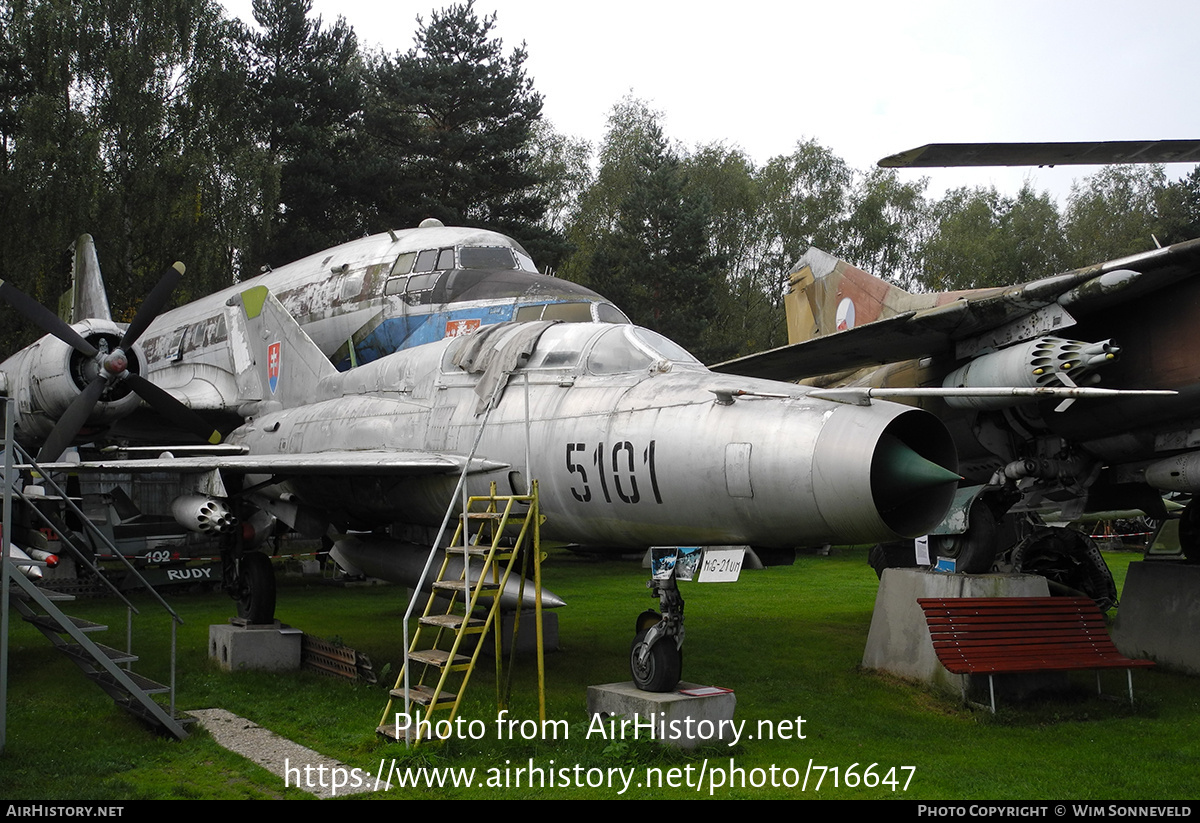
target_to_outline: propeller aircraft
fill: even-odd
[[[54,460],[73,442],[87,442],[99,435],[168,442],[188,432],[196,442],[214,442],[244,419],[237,411],[239,366],[232,361],[224,305],[245,286],[233,286],[173,310],[163,311],[184,269],[180,263],[168,270],[126,329],[112,321],[92,237],[83,234],[76,243],[70,325],[2,280],[0,296],[48,334],[0,364],[0,394],[18,398],[16,436],[27,445],[41,444],[39,459]],[[272,290],[332,361],[345,369],[397,350],[506,320],[554,319],[628,323],[628,317],[603,297],[574,283],[538,273],[530,257],[514,239],[492,231],[444,226],[432,218],[414,229],[392,231],[355,240],[259,275],[252,281]]]

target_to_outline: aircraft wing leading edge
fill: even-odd
[[[1200,140],[1158,140],[1150,141],[1054,142],[1030,143],[933,143],[892,155],[878,161],[878,166],[885,168],[936,168],[941,167],[1095,165],[1141,163],[1200,162]]]

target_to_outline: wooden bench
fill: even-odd
[[[1131,668],[1153,666],[1153,661],[1129,659],[1121,654],[1111,640],[1102,615],[1095,603],[1087,598],[1014,597],[1010,598],[919,598],[938,659],[949,672],[961,675],[988,674],[992,713],[995,708],[993,674],[1091,669],[1097,671],[1097,688],[1100,692],[1099,668],[1126,668],[1131,705],[1133,700]],[[966,677],[962,683],[964,702],[966,698]]]

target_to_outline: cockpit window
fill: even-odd
[[[399,255],[392,267],[389,276],[394,277],[406,275],[412,270],[413,264],[417,256],[417,252],[406,252]]]
[[[665,361],[687,368],[702,367],[701,363],[683,348],[661,335],[646,329],[630,325],[624,325],[608,330],[601,334],[592,345],[588,355],[587,364],[589,371],[595,374],[610,374],[646,370],[658,361]]]
[[[658,333],[642,327],[631,326],[626,330],[635,337],[643,344],[663,358],[677,364],[703,368],[703,364],[688,351],[673,341]]]
[[[408,278],[406,291],[403,298],[409,305],[416,305],[430,302],[431,292],[437,282],[438,278],[443,275],[439,272],[430,272],[432,273],[415,274]]]
[[[553,320],[560,320],[566,322],[592,322],[591,309],[591,302],[571,302],[569,303],[553,303],[519,307],[513,319],[520,321]]]
[[[537,269],[535,264],[531,257],[519,250],[514,250],[518,263],[517,268],[524,271],[532,273],[537,273]]]
[[[476,247],[464,246],[459,249],[460,266],[465,269],[511,269],[516,268],[511,250],[504,247]]]
[[[595,335],[595,328],[587,325],[573,324],[566,324],[552,327],[539,338],[537,345],[525,368],[529,369],[572,368],[579,362],[583,351],[590,338]]]
[[[598,322],[620,324],[631,324],[630,319],[614,305],[607,303],[595,303],[596,313],[596,318]]]
[[[614,374],[648,369],[655,359],[650,354],[627,337],[624,328],[613,328],[604,333],[593,345],[589,354],[587,363],[589,371],[595,374]]]
[[[415,272],[426,272],[433,271],[436,266],[438,254],[438,250],[434,249],[428,249],[420,252],[417,256],[415,265],[412,270]]]

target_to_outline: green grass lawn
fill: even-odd
[[[372,733],[386,704],[386,687],[357,685],[313,674],[222,673],[205,658],[208,624],[226,621],[232,606],[221,594],[189,594],[171,598],[187,622],[180,630],[179,705],[185,709],[221,707],[373,775],[383,758],[404,765],[475,768],[480,780],[491,768],[526,766],[531,758],[542,768],[637,769],[637,778],[623,797],[706,797],[710,789],[638,787],[647,767],[683,777],[735,765],[751,783],[775,770],[778,780],[810,777],[809,787],[720,787],[712,793],[723,798],[785,797],[947,799],[1186,799],[1200,795],[1200,692],[1195,679],[1156,670],[1134,672],[1137,706],[1096,698],[1090,673],[1073,674],[1076,692],[1024,703],[1003,700],[997,717],[921,687],[859,668],[878,585],[861,548],[827,557],[801,556],[793,566],[746,573],[736,585],[680,584],[688,606],[684,679],[735,689],[738,718],[749,728],[803,717],[805,739],[743,740],[737,747],[715,746],[687,755],[641,741],[586,740],[586,686],[628,679],[627,658],[636,614],[655,605],[644,586],[648,575],[635,563],[598,561],[556,552],[544,566],[545,584],[570,603],[560,614],[561,650],[546,657],[548,716],[569,722],[569,740],[499,741],[492,733],[496,711],[490,669],[478,671],[462,717],[487,721],[488,737],[408,753]],[[156,737],[119,710],[31,627],[15,619],[11,648],[7,751],[0,758],[0,799],[264,798],[308,796],[242,758],[222,750],[202,731],[182,743]],[[370,655],[377,670],[400,660],[403,589],[383,586],[340,589],[291,578],[280,587],[279,617],[316,636],[333,638]],[[486,788],[396,789],[365,797],[614,797],[613,788]],[[135,631],[135,649],[145,657],[135,668],[150,677],[166,678],[167,623],[147,605]],[[518,671],[512,716],[536,718],[535,671],[531,660]],[[124,612],[106,601],[71,603],[68,612],[114,625],[109,636],[123,634]],[[857,779],[870,765],[880,778],[894,766],[899,785],[864,786]],[[1132,554],[1107,554],[1120,590]],[[1124,694],[1124,672],[1105,674],[1105,692]],[[838,768],[838,787],[830,769],[818,793],[812,767]]]

